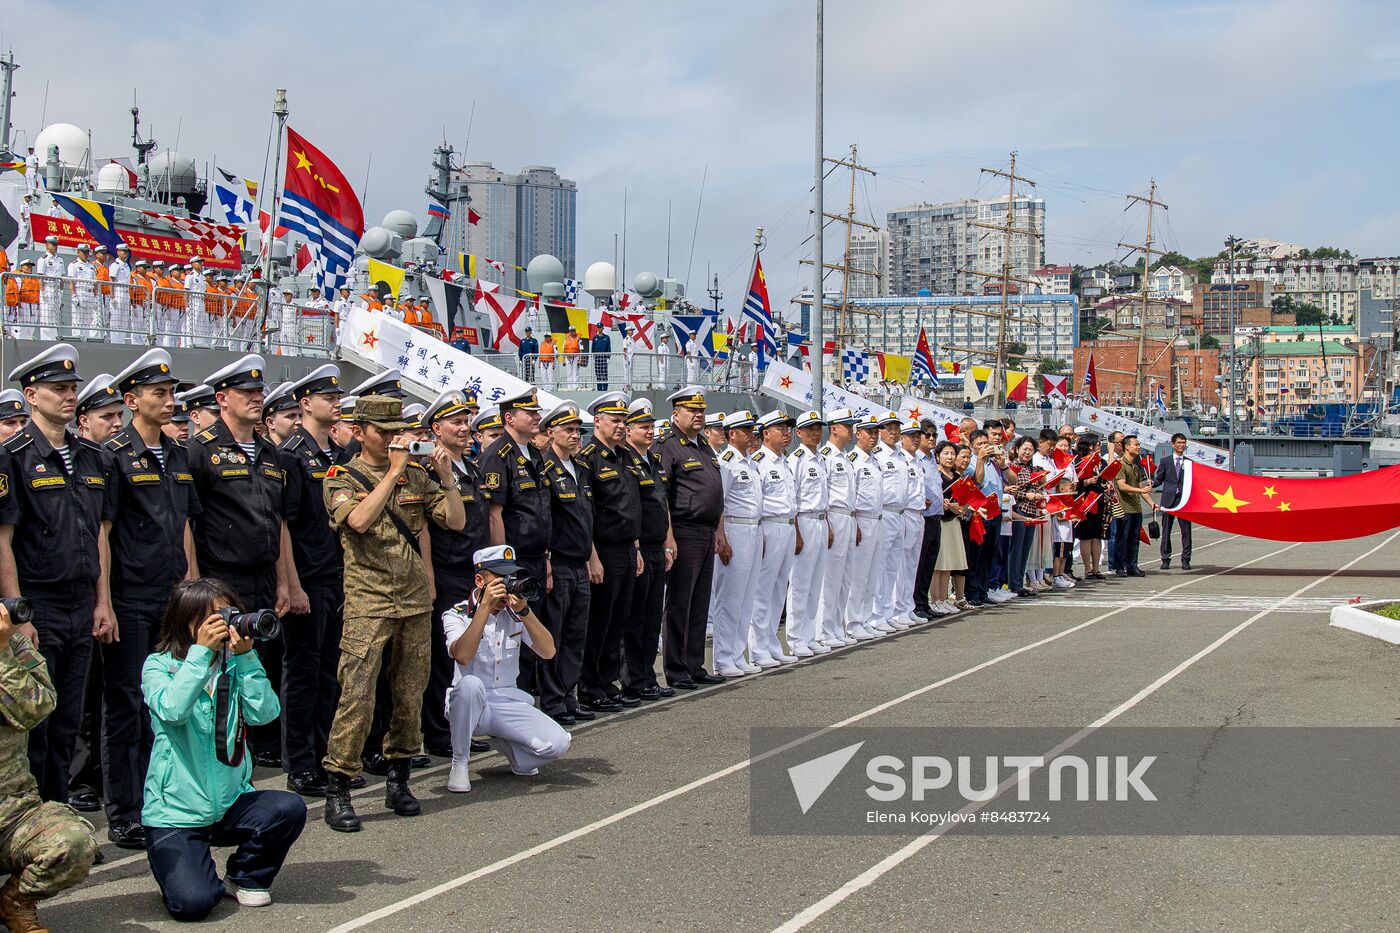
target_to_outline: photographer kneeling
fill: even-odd
[[[254,639],[276,636],[275,618],[260,612],[241,619],[237,595],[224,582],[205,577],[175,585],[167,605],[156,653],[147,658],[142,671],[142,691],[153,718],[154,744],[146,780],[142,821],[146,829],[148,859],[170,915],[179,920],[203,920],[227,893],[247,907],[271,904],[270,888],[290,848],[305,827],[306,807],[297,794],[284,791],[256,791],[251,784],[252,757],[245,749],[245,726],[269,724],[279,716],[280,705],[253,647]],[[219,879],[210,846],[238,846],[226,863],[225,881]]]
[[[461,676],[450,692],[449,709],[453,754],[448,791],[463,793],[471,790],[468,766],[470,740],[473,735],[493,736],[515,775],[537,775],[539,766],[562,757],[570,747],[571,735],[535,706],[531,695],[515,687],[522,639],[541,660],[552,658],[556,650],[550,633],[530,609],[523,587],[538,586],[538,581],[518,580],[514,548],[504,545],[475,551],[476,588],[471,597],[443,614],[443,626],[448,648]]]

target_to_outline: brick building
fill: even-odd
[[[1148,337],[1145,341],[1146,372],[1149,396],[1153,395],[1152,382],[1166,385],[1171,407],[1178,407],[1178,397],[1186,406],[1204,409],[1219,405],[1219,388],[1214,378],[1220,372],[1219,349],[1196,349],[1183,339],[1170,340],[1160,337]],[[1143,402],[1134,398],[1138,345],[1136,339],[1101,339],[1081,344],[1074,352],[1074,385],[1077,390],[1083,383],[1083,377],[1090,351],[1094,355],[1100,405],[1124,405],[1140,407]]]

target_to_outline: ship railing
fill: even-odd
[[[552,357],[529,354],[488,353],[483,356],[491,364],[547,391],[603,392],[607,391],[672,390],[692,383],[708,390],[725,390],[735,392],[756,392],[761,381],[751,363],[726,365],[724,361],[649,352],[590,351],[571,354],[556,352]]]

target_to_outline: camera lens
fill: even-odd
[[[31,623],[33,618],[32,602],[26,597],[15,597],[11,598],[0,598],[0,602],[9,614],[12,625],[23,625]]]

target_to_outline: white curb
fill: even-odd
[[[1331,625],[1380,639],[1392,644],[1400,644],[1400,621],[1384,617],[1368,610],[1368,607],[1377,607],[1397,602],[1394,598],[1343,605],[1332,608],[1330,615]]]

